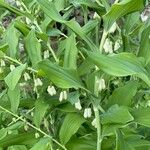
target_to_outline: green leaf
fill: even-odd
[[[119,3],[113,5],[106,15],[103,16],[105,30],[108,31],[115,21],[123,16],[136,11],[142,10],[144,8],[144,4],[143,0],[138,0],[138,2],[137,4],[137,0],[124,0]]]
[[[27,150],[26,146],[22,145],[16,145],[14,146],[7,147],[9,148],[6,150]]]
[[[38,68],[44,73],[43,75],[45,76],[55,84],[59,87],[62,88],[84,88],[81,81],[80,80],[76,71],[76,70],[69,69],[65,69],[47,60],[45,60],[38,63]]]
[[[1,140],[7,136],[7,129],[3,128],[0,130],[0,140]]]
[[[75,36],[73,33],[71,36],[67,38],[66,42],[66,46],[64,60],[64,67],[72,69],[76,69],[77,68],[77,64],[76,60],[77,62],[78,50],[76,46],[76,41]]]
[[[77,7],[82,5],[87,7],[95,9],[99,15],[101,15],[105,13],[106,11],[104,7],[105,6],[99,5],[97,3],[90,0],[70,0],[71,4],[72,2],[74,6],[75,5]]]
[[[25,16],[31,19],[33,19],[33,16],[32,15],[27,13],[27,12],[22,11],[19,9],[17,9],[17,8],[10,5],[6,3],[1,0],[0,1],[0,8],[4,8],[14,13],[19,16]]]
[[[37,1],[47,16],[51,19],[52,19],[57,22],[64,24],[68,27],[74,32],[82,38],[93,51],[98,50],[98,49],[94,43],[93,44],[92,40],[87,37],[83,32],[81,27],[74,19],[67,21],[63,19],[63,18],[56,9],[54,4],[53,2],[49,2],[46,0],[37,0]]]
[[[19,81],[19,79],[20,79],[23,72],[26,68],[26,66],[28,65],[25,64],[21,65],[17,67],[6,76],[5,79],[4,79],[10,90],[14,90],[16,86]]]
[[[140,60],[132,54],[130,53],[122,53],[110,55],[106,56],[107,55],[103,55],[97,52],[88,52],[88,56],[90,60],[102,70],[106,73],[110,75],[121,77],[124,76],[134,75],[142,79],[146,83],[150,86],[150,79],[148,75],[148,73],[143,66]]]
[[[137,86],[138,86],[137,82],[134,81],[130,81],[125,84],[127,85],[125,85],[114,90],[114,91],[110,97],[109,96],[107,107],[111,106],[115,104],[127,106],[131,106],[132,99],[135,95],[137,91]]]
[[[69,113],[71,114],[67,114],[60,129],[59,136],[61,143],[65,145],[69,140],[78,130],[81,125],[81,124],[85,122],[85,119],[80,115],[76,113]]]
[[[26,49],[31,62],[32,62],[32,65],[35,66],[38,62],[42,60],[41,51],[41,45],[37,38],[36,37],[35,31],[33,30],[31,30],[25,39],[25,47]]]
[[[18,134],[12,134],[7,136],[1,140],[0,141],[0,147],[3,147],[5,150],[8,146],[15,145],[21,145],[25,144],[25,145],[29,144],[33,144],[38,141],[37,140],[36,138],[35,140],[35,134],[30,132],[26,133]]]
[[[132,148],[132,145],[128,144],[124,139],[122,132],[118,129],[116,132],[116,149],[114,150],[135,150],[133,146]]]
[[[67,150],[95,150],[96,148],[96,139],[94,139],[90,137],[88,137],[90,135],[85,136],[87,137],[79,137],[80,138],[75,137],[71,138],[71,139],[66,145]]]
[[[138,56],[145,58],[146,64],[147,65],[150,61],[150,51],[148,50],[150,46],[150,37],[149,39],[150,31],[150,26],[149,26],[145,29],[144,30],[142,33],[141,38],[139,51]]]
[[[38,141],[40,142],[38,142],[29,150],[39,150],[37,149],[42,150],[51,150],[51,139],[49,138],[42,138]]]
[[[41,100],[37,100],[35,104],[35,110],[33,120],[34,124],[39,128],[40,128],[41,123],[49,106],[48,104]]]
[[[14,24],[12,24],[7,28],[6,37],[6,42],[8,43],[9,49],[9,53],[12,58],[16,58],[16,55],[18,50],[18,46],[19,36],[15,27],[14,28]]]
[[[134,117],[134,121],[141,125],[143,125],[149,127],[150,127],[150,108],[139,108],[137,109],[133,109],[131,112],[132,116]]]
[[[115,123],[122,124],[126,124],[128,122],[132,121],[134,119],[132,115],[129,113],[128,109],[124,107],[119,107],[118,105],[114,105],[108,109],[108,111],[101,115],[101,118],[102,124],[111,124]]]
[[[15,88],[13,90],[9,89],[8,90],[8,96],[10,100],[11,106],[11,111],[15,113],[17,113],[18,107],[19,107],[20,99],[20,88],[19,90],[20,87],[19,86],[15,86]]]

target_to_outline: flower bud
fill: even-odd
[[[23,76],[24,76],[24,80],[27,81],[31,79],[28,73],[26,71]]]
[[[47,51],[44,51],[44,59],[50,58],[49,57],[49,50],[45,50]]]
[[[15,66],[11,64],[10,66],[10,70],[13,71],[15,68]]]
[[[84,111],[84,117],[86,118],[90,118],[92,114],[91,108],[86,108]]]
[[[103,79],[99,79],[95,82],[98,84],[98,91],[100,92],[106,88],[105,80]]]
[[[35,87],[40,86],[44,85],[43,84],[41,80],[39,79],[41,78],[36,78],[35,80],[34,78],[34,83]]]
[[[35,136],[36,139],[40,137],[39,132],[38,134],[36,131]]]
[[[96,119],[94,119],[91,124],[93,125],[91,126],[95,126],[93,127],[97,128]]]
[[[114,51],[118,50],[120,47],[121,41],[119,40],[118,39],[115,43],[114,47]]]
[[[55,90],[54,86],[48,86],[47,91],[51,96],[55,95],[56,94],[56,90]]]
[[[113,22],[113,24],[109,30],[109,33],[114,33],[116,31],[117,27],[116,21],[114,24]]]
[[[60,93],[59,100],[61,103],[62,101],[67,99],[67,92],[66,91],[63,91]]]
[[[79,101],[75,103],[75,108],[79,110],[83,109],[82,108],[80,101],[79,99]]]
[[[2,67],[6,66],[5,61],[1,59],[1,67]]]
[[[113,53],[113,48],[112,43],[113,45],[112,40],[111,42],[109,38],[108,37],[105,41],[104,46],[103,47],[105,52],[108,53]]]

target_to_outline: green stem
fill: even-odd
[[[57,63],[59,62],[59,60],[55,54],[55,53],[51,47],[49,43],[47,43],[47,45],[52,55]]]
[[[22,63],[17,60],[5,55],[4,58],[5,59],[6,59],[19,65],[24,65]],[[27,70],[37,73],[38,71],[30,67],[27,67]]]
[[[99,49],[101,54],[102,54],[103,48],[106,38],[108,34],[109,33],[104,30],[106,29],[104,29],[101,40]]]
[[[66,146],[64,146],[56,140],[52,138],[53,137],[49,135],[43,131],[39,128],[35,127],[35,126],[28,122],[26,122],[27,125],[39,132],[45,136],[51,138],[53,142],[54,142],[58,145],[64,150],[68,150],[64,147]],[[15,114],[12,112],[1,106],[0,105],[0,109],[1,109],[7,113],[11,114],[14,118],[15,117],[20,120],[24,122],[25,122],[25,119],[21,117],[16,114]]]
[[[94,105],[94,110],[96,122],[97,132],[97,150],[101,150],[101,145],[102,139],[101,134],[101,130],[100,117],[99,111],[97,107],[95,106]]]

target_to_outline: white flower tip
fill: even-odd
[[[26,71],[24,74],[24,80],[27,81],[31,79],[28,73]]]
[[[49,51],[47,50],[45,51],[44,52],[44,59],[50,58],[49,57]]]
[[[40,78],[38,78],[34,79],[34,81],[35,87],[40,86],[44,85],[43,84]]]
[[[76,109],[81,110],[82,108],[80,101],[79,101],[75,103],[75,107]]]
[[[15,66],[11,64],[10,66],[10,70],[13,71],[15,68]]]
[[[86,118],[90,118],[92,114],[91,108],[86,108],[84,111],[84,117]]]
[[[48,86],[47,91],[51,96],[55,95],[56,94],[56,90],[55,90],[54,86]]]
[[[112,40],[111,42],[109,38],[108,37],[105,41],[104,45],[103,46],[104,49],[106,53],[113,53],[113,45]]]
[[[116,31],[117,27],[116,21],[111,27],[109,30],[109,33],[114,33]]]

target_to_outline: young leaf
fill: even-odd
[[[76,61],[77,61],[78,50],[76,46],[76,41],[75,36],[73,33],[66,41],[66,46],[64,60],[64,67],[72,69],[76,69],[77,67]]]
[[[76,70],[69,69],[65,69],[47,60],[45,60],[38,63],[38,68],[44,72],[44,75],[55,84],[59,87],[62,88],[84,88],[81,81],[80,80],[76,71]]]
[[[110,97],[109,96],[107,107],[111,106],[115,104],[127,106],[131,106],[131,103],[132,99],[136,93],[137,91],[137,86],[138,86],[137,82],[133,81],[129,81],[125,86],[117,88],[117,90],[116,88]]]
[[[88,56],[90,60],[102,70],[106,73],[110,75],[117,76],[121,77],[122,76],[134,75],[142,79],[146,83],[150,86],[150,79],[148,75],[148,73],[145,69],[142,64],[137,57],[130,53],[122,53],[110,55],[109,56],[103,55],[97,52],[88,52]]]
[[[147,108],[143,108],[133,109],[131,112],[132,116],[133,114],[134,120],[134,121],[141,125],[143,125],[149,127],[150,127],[150,108],[149,107]]]
[[[107,112],[101,115],[102,124],[111,124],[115,123],[118,124],[116,123],[120,124],[124,124],[133,120],[134,119],[132,115],[129,113],[128,109],[124,107],[120,107],[117,105],[113,105],[113,106],[109,108]]]
[[[36,37],[35,31],[33,30],[31,30],[25,39],[25,47],[26,49],[31,62],[32,62],[32,65],[35,66],[38,62],[42,60],[41,51],[41,45],[37,38]]]
[[[8,43],[9,49],[9,53],[12,58],[16,58],[17,51],[18,49],[17,50],[18,46],[18,42],[19,38],[16,28],[15,29],[14,24],[11,24],[8,28],[6,34],[6,42]]]
[[[11,110],[12,112],[17,113],[18,107],[19,107],[20,99],[20,91],[19,86],[15,86],[15,88],[13,89],[14,90],[8,89],[8,96],[10,100],[11,106]]]
[[[146,66],[150,61],[150,51],[148,50],[150,46],[150,37],[149,39],[150,31],[150,26],[149,26],[145,29],[144,30],[142,33],[140,44],[140,46],[138,56],[140,56],[144,58],[145,58],[146,62]]]
[[[22,73],[26,68],[26,64],[22,64],[24,65],[21,65],[17,67],[6,76],[5,79],[4,79],[10,90],[14,90],[14,89],[16,86],[18,82],[21,77]]]
[[[81,124],[85,122],[85,119],[80,115],[76,113],[71,113],[66,116],[60,129],[59,136],[61,143],[65,145],[69,140],[77,131],[81,125]]]
[[[45,102],[41,100],[37,100],[35,104],[35,110],[33,120],[34,124],[39,128],[43,119],[46,112],[49,106],[49,105],[45,103]]]
[[[107,14],[103,16],[105,30],[108,31],[115,21],[123,16],[136,11],[142,10],[144,8],[144,4],[143,0],[138,0],[138,2],[137,4],[137,0],[124,0],[119,3],[113,5]]]
[[[51,150],[51,139],[49,138],[45,138],[47,137],[40,139],[39,142],[38,142],[29,150],[39,150],[37,149],[42,150]]]

